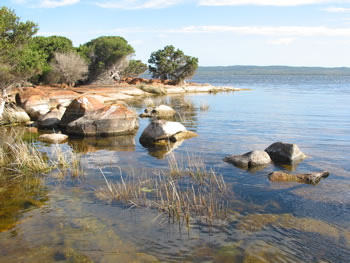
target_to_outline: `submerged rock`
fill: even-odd
[[[174,143],[177,141],[186,139],[191,138],[197,136],[197,134],[193,132],[187,130],[181,123],[175,122],[171,122],[163,120],[155,120],[150,123],[145,129],[142,134],[140,138],[140,143],[144,146],[152,146],[156,145],[161,146],[167,146],[170,142]]]
[[[48,143],[57,144],[65,142],[68,138],[68,136],[63,134],[43,134],[38,137],[38,140],[43,142]]]
[[[326,172],[316,172],[300,174],[290,174],[283,172],[273,172],[269,174],[269,180],[273,182],[295,182],[311,184],[316,184],[323,178],[325,178],[329,176],[329,172],[324,171]]]
[[[129,110],[125,105],[121,104],[114,104],[106,106],[95,111],[87,111],[80,117],[70,122],[66,125],[65,129],[68,134],[72,134],[82,136],[99,136],[118,135],[122,135],[133,134],[139,128],[137,114],[133,111]]]
[[[66,110],[66,108],[60,105],[58,107],[52,110],[40,118],[39,119],[37,122],[37,126],[40,128],[48,129],[50,128],[54,128],[58,127],[61,120]]]
[[[144,113],[140,114],[140,117],[151,117],[166,118],[173,117],[176,113],[176,111],[172,108],[170,106],[164,105],[159,105],[161,106],[145,108]]]
[[[242,155],[234,155],[226,157],[223,161],[231,163],[234,165],[240,168],[250,168],[263,167],[270,163],[271,161],[270,156],[264,151],[255,150],[244,154]]]
[[[296,144],[292,144],[280,142],[276,142],[271,145],[267,148],[265,150],[269,155],[272,160],[276,163],[283,164],[290,164],[294,162],[303,160],[306,156],[303,152],[301,152],[299,148]]]

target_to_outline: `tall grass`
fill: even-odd
[[[0,142],[0,171],[2,174],[25,175],[47,174],[54,169],[58,169],[62,175],[69,173],[74,177],[82,174],[80,164],[80,157],[74,153],[69,151],[63,151],[60,145],[55,145],[52,151],[42,152],[35,143],[23,141],[20,137],[15,134],[11,137],[4,138]]]
[[[199,159],[194,160],[191,156],[187,166],[178,163],[173,154],[169,158],[169,169],[158,171],[150,175],[145,175],[139,176],[136,180],[129,177],[125,177],[120,170],[120,181],[116,183],[109,182],[101,170],[101,172],[105,179],[107,187],[100,189],[96,192],[97,197],[101,199],[110,201],[115,200],[131,207],[146,207],[158,210],[161,214],[166,216],[174,221],[186,223],[189,227],[191,219],[213,224],[216,219],[225,219],[227,214],[227,206],[225,200],[227,196],[227,188],[222,176],[217,174],[213,169],[207,169],[203,161]]]
[[[46,173],[53,169],[56,166],[50,162],[45,154],[41,153],[33,143],[27,143],[21,140],[13,140],[13,142],[5,141],[1,141],[0,146],[0,161],[1,169],[8,172],[23,175],[31,174]]]

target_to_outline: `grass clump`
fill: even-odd
[[[2,170],[17,174],[24,175],[38,174],[42,173],[46,173],[50,171],[55,168],[55,164],[51,163],[45,155],[38,150],[36,146],[32,143],[28,143],[21,140],[16,140],[11,143],[7,141],[1,141],[0,146],[0,165]]]
[[[200,105],[200,111],[203,112],[207,112],[209,109],[209,104],[205,103],[206,102],[201,102]]]
[[[158,210],[161,214],[166,216],[174,221],[183,222],[188,226],[190,225],[190,220],[195,219],[209,224],[213,224],[215,220],[222,220],[226,218],[227,214],[227,207],[226,203],[227,189],[226,185],[222,176],[217,174],[214,170],[207,170],[203,161],[196,160],[183,169],[175,160],[172,156],[173,160],[169,160],[169,169],[156,172],[150,175],[142,175],[137,180],[126,177],[124,178],[120,171],[120,182],[114,183],[109,182],[101,170],[101,172],[106,181],[107,187],[101,189],[96,192],[97,197],[101,199],[110,201],[115,200],[131,207],[145,207]]]

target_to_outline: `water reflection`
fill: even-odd
[[[164,146],[155,146],[147,148],[148,152],[149,155],[157,158],[158,159],[163,159],[169,154],[182,145],[182,144],[184,140],[180,140],[173,143],[169,142],[168,145]]]
[[[75,138],[69,140],[68,144],[72,147],[75,152],[80,153],[96,152],[102,150],[106,150],[120,152],[131,152],[135,151],[135,135],[126,135],[122,136],[118,136],[100,137],[102,138],[96,137]]]
[[[0,177],[0,232],[7,231],[13,228],[18,224],[22,222],[23,219],[22,214],[32,209],[37,208],[43,206],[48,199],[48,193],[47,189],[43,184],[40,178],[36,176],[23,176],[19,177],[9,176],[2,174]]]

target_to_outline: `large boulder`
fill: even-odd
[[[57,106],[57,107],[38,119],[37,124],[37,125],[39,128],[48,129],[57,128],[64,114],[66,109],[64,106],[60,105]]]
[[[138,128],[138,118],[137,114],[133,111],[129,110],[125,105],[121,104],[115,104],[106,106],[95,111],[86,111],[83,116],[72,121],[68,123],[65,127],[66,133],[81,136],[99,136],[118,135],[122,135],[133,134]]]
[[[224,161],[231,163],[236,166],[240,168],[246,168],[244,169],[251,168],[260,167],[268,165],[271,161],[270,156],[264,151],[255,150],[244,154],[242,155],[232,155],[225,158]]]
[[[31,118],[32,120],[36,120],[41,117],[45,115],[46,113],[50,111],[50,106],[49,104],[50,102],[48,98],[42,97],[38,95],[34,95],[27,99],[24,104],[21,105],[21,106]]]
[[[47,143],[56,144],[63,143],[68,140],[68,136],[63,134],[43,134],[38,137],[38,140]]]
[[[31,119],[36,120],[47,113],[50,109],[50,101],[46,93],[45,93],[39,89],[31,87],[27,87],[21,91],[17,94],[16,95],[16,101],[17,105],[21,106],[31,118]]]
[[[281,164],[291,164],[302,160],[307,156],[302,152],[300,151],[299,147],[295,144],[286,143],[280,142],[276,142],[271,145],[267,148],[265,150],[269,155],[273,162]]]
[[[324,171],[326,172],[315,172],[300,174],[291,174],[283,172],[273,172],[269,174],[269,180],[272,182],[294,182],[312,184],[317,184],[321,179],[329,176],[329,172]]]
[[[93,97],[94,96],[81,96],[75,99],[70,103],[65,112],[61,120],[59,125],[64,128],[65,127],[70,123],[78,119],[83,116],[87,113],[89,112],[96,111],[103,108],[104,104],[100,101]]]
[[[187,130],[181,123],[162,120],[154,120],[146,127],[142,134],[140,138],[140,143],[144,146],[152,146],[156,145],[160,146],[164,145],[165,146],[169,144],[169,142],[175,143],[175,142],[197,136],[197,134],[193,132]]]
[[[172,108],[169,106],[165,105],[161,105],[159,106],[146,108],[142,114],[140,114],[140,117],[151,117],[164,118],[168,118],[173,117],[176,113],[176,111]]]

